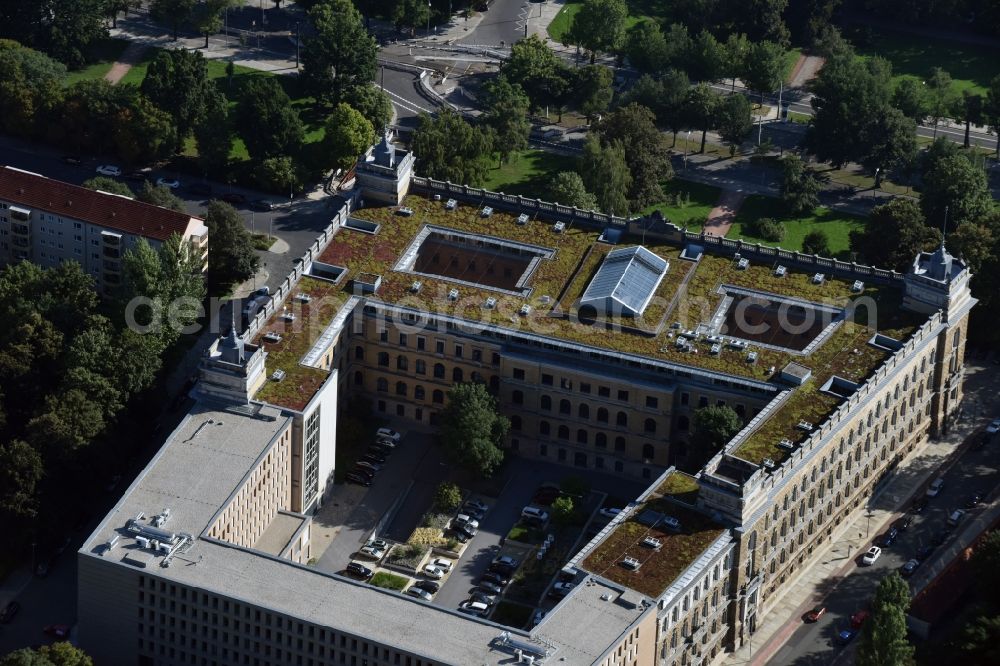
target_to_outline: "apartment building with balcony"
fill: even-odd
[[[187,249],[201,259],[203,270],[207,270],[208,229],[201,219],[122,196],[88,189],[4,165],[0,170],[0,265],[26,260],[44,267],[52,267],[66,261],[77,261],[94,280],[100,293],[109,295],[122,281],[122,255],[142,237],[155,249],[176,233]]]

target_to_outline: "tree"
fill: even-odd
[[[301,189],[302,183],[295,165],[291,157],[284,155],[279,155],[264,159],[255,170],[255,177],[261,187],[271,192],[282,194],[288,191],[290,200],[294,192]]]
[[[105,22],[106,13],[105,0],[61,0],[42,3],[46,15],[40,26],[39,40],[47,52],[68,66],[74,68],[82,67],[87,61],[87,53],[92,44],[108,36],[108,32]]]
[[[863,232],[851,232],[850,245],[852,250],[861,254],[864,258],[865,263],[878,267],[904,272],[908,270],[917,254],[922,251],[928,251],[940,244],[941,236],[939,231],[926,225],[919,204],[911,199],[896,198],[888,203],[874,208],[866,221]],[[892,238],[892,242],[885,241]]]
[[[862,165],[875,175],[874,187],[878,188],[887,172],[906,164],[912,163],[917,153],[916,132],[916,124],[913,119],[906,117],[900,110],[890,107],[885,109],[868,123],[865,129],[862,143],[865,147],[860,159]]]
[[[368,120],[376,134],[381,135],[390,123],[393,113],[392,103],[388,95],[382,89],[371,86],[360,86],[351,91],[346,102]]]
[[[5,515],[20,518],[33,518],[37,511],[36,488],[43,475],[43,462],[36,449],[23,441],[15,439],[4,445],[0,444],[0,511]]]
[[[604,146],[596,135],[590,134],[585,141],[579,169],[587,190],[594,194],[600,210],[608,214],[623,216],[629,212],[628,194],[632,179],[625,157],[625,150],[621,143],[614,141]]]
[[[744,95],[732,94],[723,98],[718,110],[717,128],[721,139],[730,145],[730,154],[734,155],[738,147],[750,132],[753,125],[750,103]]]
[[[556,174],[551,178],[546,189],[548,199],[559,204],[578,208],[582,210],[596,210],[598,206],[594,195],[588,192],[580,175],[572,171],[564,171]]]
[[[177,197],[170,188],[164,185],[157,185],[147,180],[144,182],[141,190],[136,198],[140,201],[172,210],[180,212],[184,212],[184,205],[180,198]]]
[[[417,27],[422,27],[429,22],[430,14],[430,5],[424,0],[397,0],[396,5],[392,12],[392,18],[395,28],[400,31],[405,28],[409,29],[411,36],[415,36]]]
[[[105,427],[105,410],[116,411],[122,407],[120,401],[116,400],[109,405],[102,406],[94,398],[106,392],[98,388],[105,386],[113,392],[109,379],[95,377],[98,381],[96,386],[92,383],[88,383],[87,390],[73,388],[48,397],[43,413],[28,421],[26,435],[29,442],[37,449],[48,453],[47,457],[62,455],[85,446]]]
[[[976,167],[963,155],[957,155],[939,160],[924,176],[924,186],[921,195],[920,204],[927,222],[935,227],[944,223],[946,216],[949,229],[967,222],[977,222],[993,208],[993,202],[986,177],[982,170]]]
[[[450,513],[456,510],[462,504],[462,494],[461,490],[456,484],[447,482],[440,482],[435,490],[434,499],[434,507],[441,512]]]
[[[970,145],[970,127],[972,124],[979,125],[983,123],[984,117],[984,106],[985,100],[983,96],[971,93],[967,90],[963,90],[961,107],[963,119],[965,123],[965,128],[963,146],[968,149]]]
[[[719,106],[719,96],[705,82],[689,88],[684,109],[686,124],[702,132],[700,152],[704,154],[707,132],[715,127]]]
[[[102,176],[97,176],[87,180],[82,183],[83,187],[93,190],[99,190],[132,198],[135,196],[131,189],[125,184],[110,177]]]
[[[209,48],[209,36],[216,33],[223,27],[222,14],[227,8],[243,4],[242,0],[203,0],[193,10],[191,17],[198,32],[205,36],[205,49]]]
[[[584,114],[589,122],[597,115],[606,111],[610,104],[613,94],[612,84],[613,80],[613,73],[609,68],[594,64],[580,68],[577,72],[574,88],[576,103],[580,112]]]
[[[998,159],[1000,159],[1000,75],[997,75],[991,80],[984,103],[984,119],[989,123],[990,127],[997,135],[996,154]]]
[[[171,26],[173,34],[173,40],[177,41],[179,27],[190,19],[196,4],[196,0],[152,0],[150,7],[150,15],[156,21],[162,23],[166,23]]]
[[[667,153],[662,133],[655,126],[653,113],[646,108],[633,103],[605,116],[596,129],[603,143],[620,142],[625,152],[625,157],[632,178],[628,192],[630,210],[639,210],[664,198],[660,183],[673,177],[673,171]]]
[[[224,201],[213,200],[208,205],[205,221],[209,231],[208,277],[213,293],[221,293],[228,289],[232,284],[242,282],[254,275],[259,267],[260,259],[254,252],[249,233],[236,210]]]
[[[1000,582],[1000,529],[993,529],[984,536],[973,552],[972,563],[978,578],[982,581],[983,589],[995,589]]]
[[[896,570],[880,580],[872,605],[872,614],[863,627],[855,662],[861,666],[894,666],[912,663],[914,648],[908,643],[905,615],[910,603],[909,587]]]
[[[548,46],[536,34],[518,41],[512,46],[510,59],[504,64],[503,73],[512,84],[520,85],[527,95],[531,104],[531,111],[535,112],[544,106],[552,104],[557,105],[561,102],[569,85],[570,71]]]
[[[23,648],[7,654],[0,661],[0,666],[93,666],[93,660],[81,650],[65,640],[36,648]]]
[[[723,11],[727,11],[731,14],[727,17],[738,30],[746,33],[751,41],[757,42],[768,40],[784,45],[789,42],[789,33],[782,16],[788,4],[788,0],[744,0],[730,3],[723,7]]]
[[[328,118],[324,126],[325,131],[322,146],[322,153],[328,165],[345,170],[349,169],[376,139],[376,134],[371,124],[361,113],[345,103],[339,103]]]
[[[204,116],[206,109],[206,97],[208,82],[207,62],[200,52],[181,49],[160,49],[150,63],[140,88],[142,92],[155,106],[173,116],[177,129],[177,145],[179,148],[197,121]]]
[[[440,180],[479,186],[485,179],[493,146],[492,136],[480,127],[474,127],[452,110],[445,108],[435,118],[422,113],[413,137],[412,148],[417,160],[416,171],[424,176]]]
[[[0,43],[0,130],[8,133],[26,137],[39,132],[43,118],[47,118],[61,103],[63,96],[63,80],[66,74],[66,67],[42,53],[22,46],[18,42],[2,39]]]
[[[929,103],[927,97],[925,85],[917,79],[905,77],[898,82],[893,93],[892,105],[901,111],[904,115],[918,123],[922,122],[929,113]]]
[[[247,82],[240,96],[236,111],[236,121],[250,157],[259,164],[268,158],[296,154],[303,143],[305,133],[303,125],[287,94],[275,77],[252,77]]]
[[[827,235],[822,230],[815,230],[807,233],[803,240],[802,247],[802,252],[805,253],[824,257],[828,257],[832,254],[830,249]]]
[[[688,74],[696,80],[707,82],[713,82],[722,78],[727,70],[727,60],[728,56],[725,45],[721,44],[712,33],[704,29],[692,42],[691,49],[686,59],[688,63]]]
[[[769,93],[777,89],[784,75],[784,65],[785,49],[780,44],[765,40],[751,45],[747,56],[744,62],[745,69],[742,77],[747,87],[759,93],[761,104],[765,93]]]
[[[832,24],[834,12],[840,4],[840,0],[800,0],[796,2],[789,2],[785,15],[785,19],[791,34],[792,40],[796,43],[815,45],[821,42],[826,35],[826,28]]]
[[[693,439],[697,445],[707,452],[713,452],[721,447],[740,431],[742,427],[740,417],[730,406],[711,406],[695,410],[693,421],[694,430]]]
[[[301,77],[304,91],[312,95],[321,102],[332,105],[349,99],[351,94],[358,88],[368,86],[376,78],[376,43],[363,24],[361,15],[349,0],[323,0],[309,10],[308,15],[314,26],[314,34],[305,38],[302,53],[303,68]]]
[[[623,43],[625,36],[625,23],[628,13],[624,0],[584,0],[583,5],[574,17],[570,32],[572,39],[590,52],[590,61],[592,66],[596,61],[597,51],[606,52],[616,51]]]
[[[819,204],[818,194],[820,189],[820,185],[814,172],[806,166],[796,154],[790,154],[782,159],[783,176],[782,187],[782,199],[789,213],[794,216],[811,213]]]
[[[1000,663],[1000,615],[987,616],[983,615],[974,618],[963,626],[957,638],[953,643],[958,653],[956,656],[959,663],[972,664],[993,664]]]
[[[628,56],[630,64],[641,72],[655,74],[666,68],[669,55],[669,47],[665,37],[658,23],[654,21],[644,21],[639,23],[629,31],[625,46],[625,51]]]
[[[528,117],[529,101],[522,88],[516,84],[511,84],[502,74],[486,84],[484,102],[485,111],[484,118],[485,123],[494,130],[496,138],[496,146],[502,164],[513,153],[527,148],[531,124]]]
[[[227,168],[233,140],[233,129],[229,117],[228,100],[215,83],[211,82],[205,87],[204,104],[204,112],[192,128],[198,149],[198,162],[204,172],[222,178]]]
[[[482,383],[462,383],[452,386],[448,393],[448,402],[441,414],[441,440],[459,463],[487,477],[493,474],[502,462],[504,455],[501,446],[510,428],[510,420],[498,413],[495,399]]]
[[[735,92],[735,83],[737,78],[743,75],[747,68],[747,59],[750,55],[751,45],[745,34],[739,33],[731,33],[727,38],[724,50],[725,57],[724,70],[724,76],[732,80],[732,91]]]
[[[957,100],[952,85],[952,80],[948,72],[938,67],[933,67],[926,83],[928,94],[928,113],[934,124],[934,132],[932,136],[936,137],[938,122],[952,110]]]
[[[576,518],[576,510],[573,499],[567,496],[560,496],[554,500],[551,506],[552,510],[552,518],[557,524],[564,525],[572,524]]]
[[[966,222],[957,226],[954,232],[947,237],[947,243],[953,253],[960,257],[969,267],[974,274],[979,273],[982,266],[995,257],[1000,256],[997,245],[998,238],[990,227],[985,225],[971,222]]]
[[[110,138],[119,157],[127,164],[139,164],[153,162],[167,157],[173,153],[178,146],[178,134],[174,119],[166,112],[158,108],[133,85],[119,84],[115,87],[121,93],[128,96],[109,119],[112,126]]]

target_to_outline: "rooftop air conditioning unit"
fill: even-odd
[[[520,308],[519,313],[521,316],[526,316],[530,314],[531,310],[531,306],[526,304],[525,304]]]
[[[782,265],[778,265],[775,270],[775,275],[778,277],[783,277],[786,275],[787,271],[786,267]]]
[[[775,465],[774,461],[770,458],[765,458],[762,462],[762,466],[768,469],[772,469],[776,466]]]
[[[785,450],[790,451],[794,449],[794,446],[792,442],[786,438],[782,438],[778,443],[778,447]]]
[[[422,282],[418,280],[413,282],[410,289],[412,293],[417,293],[421,290],[422,286]]]
[[[747,355],[746,359],[748,363],[756,363],[759,354],[755,351],[750,351]]]
[[[300,302],[305,303],[309,303],[312,299],[310,295],[303,293],[298,293],[295,298]]]
[[[493,214],[493,210],[492,207],[487,206],[482,209],[481,214],[482,218],[489,218]]]
[[[517,224],[520,225],[525,225],[528,223],[529,219],[528,215],[523,213],[518,216],[517,220]]]
[[[812,278],[812,284],[822,284],[825,279],[825,275],[822,273],[816,273]]]
[[[641,562],[637,559],[633,557],[625,557],[620,564],[626,568],[635,571],[641,567]]]
[[[457,201],[454,199],[448,199],[445,204],[445,209],[448,210],[452,210],[456,209],[457,205]]]
[[[642,541],[642,545],[657,550],[662,547],[662,541],[653,537],[646,536]]]
[[[553,226],[553,230],[557,233],[561,233],[565,231],[566,226],[564,222],[556,222]]]
[[[494,309],[497,303],[497,299],[494,297],[488,297],[485,303],[485,307],[488,309]]]
[[[865,287],[865,283],[861,281],[855,281],[852,285],[851,291],[854,293],[859,293],[863,291]]]
[[[744,258],[739,258],[737,265],[738,270],[745,270],[749,268],[750,263],[748,259]]]
[[[277,369],[271,374],[271,379],[277,382],[282,381],[286,376],[285,371],[281,369]]]
[[[459,292],[458,290],[453,288],[449,291],[448,295],[448,299],[452,301],[453,301],[457,300],[459,296]]]
[[[263,339],[267,342],[273,343],[277,343],[282,340],[282,336],[275,332],[271,331],[264,334]]]

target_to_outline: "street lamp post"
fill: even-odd
[[[296,21],[295,25],[296,35],[296,69],[299,69],[300,53],[300,40],[299,21]]]
[[[430,0],[428,0],[427,6],[428,6],[427,25],[426,32],[429,39],[430,34],[429,23],[430,23],[431,11],[431,4]]]
[[[872,513],[869,509],[866,515],[867,520],[866,531],[866,538],[870,537],[870,521],[873,514]]]
[[[686,171],[688,156],[690,137],[691,132],[689,129],[686,133],[685,143],[684,166],[684,170]]]
[[[879,179],[880,167],[876,167],[875,172],[875,179],[872,192],[873,192],[873,199],[877,198],[876,197],[876,191],[879,186]]]

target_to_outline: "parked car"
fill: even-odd
[[[194,183],[187,186],[187,191],[192,194],[200,196],[211,196],[212,192],[212,186],[206,183]]]
[[[178,179],[172,178],[161,177],[156,180],[156,185],[166,187],[170,189],[178,189],[180,186],[180,182]]]
[[[362,578],[366,580],[373,575],[373,570],[360,563],[351,561],[347,564],[346,571],[350,574]]]
[[[509,583],[509,577],[498,572],[485,572],[481,578],[482,581],[487,581],[502,587]]]
[[[381,559],[385,554],[385,549],[374,545],[365,545],[360,549],[360,553],[377,560]]]
[[[406,594],[416,597],[425,601],[432,601],[433,595],[425,590],[414,585],[406,589]]]
[[[20,609],[20,605],[16,600],[8,603],[0,613],[0,623],[5,624],[9,623],[16,615]]]
[[[852,628],[845,628],[838,632],[836,640],[841,645],[846,645],[850,643],[857,634],[857,630]]]
[[[392,453],[392,449],[387,447],[382,446],[377,444],[373,444],[368,447],[367,452],[375,454],[381,456],[388,456]]]
[[[967,497],[963,505],[965,509],[971,509],[981,503],[982,499],[982,495],[979,493],[975,493]]]
[[[910,577],[915,571],[918,567],[920,563],[920,559],[909,559],[901,568],[901,575],[904,577]]]
[[[478,521],[466,514],[459,514],[453,519],[453,523],[461,526],[465,526],[469,527],[473,529],[478,529],[480,525]]]
[[[482,590],[477,589],[471,593],[470,598],[473,601],[484,603],[488,606],[493,606],[499,598],[497,595],[488,593]]]
[[[350,471],[363,476],[367,478],[369,481],[373,481],[375,477],[374,471],[369,468],[360,466],[356,466],[350,470]]]
[[[466,510],[473,510],[478,512],[484,514],[489,510],[489,505],[486,504],[478,500],[466,500],[463,506]]]
[[[891,546],[896,540],[900,531],[894,527],[891,527],[886,533],[882,535],[881,540],[881,544],[883,548]]]
[[[523,508],[521,513],[521,517],[527,519],[535,519],[544,522],[548,520],[549,516],[548,512],[536,507],[530,505]]]
[[[463,544],[467,543],[472,537],[465,533],[461,531],[455,530],[453,535],[456,540]]]
[[[944,487],[944,480],[941,478],[936,478],[930,485],[926,491],[926,496],[932,498],[937,496]]]
[[[352,471],[348,471],[344,478],[349,482],[367,487],[371,485],[371,480],[367,477]]]
[[[66,624],[51,624],[43,627],[43,632],[45,635],[60,639],[64,639],[69,636],[71,627]]]
[[[122,175],[122,171],[120,167],[113,165],[100,165],[96,168],[96,172],[102,175],[112,177],[118,177]]]
[[[948,525],[953,526],[957,526],[963,519],[966,514],[966,510],[959,509],[952,512],[946,521]]]
[[[391,440],[396,443],[400,442],[401,437],[400,433],[386,427],[382,427],[377,430],[376,435],[377,437],[386,438]]]
[[[394,450],[397,446],[396,442],[390,438],[378,436],[376,438],[375,445],[380,446]]]
[[[920,562],[924,561],[932,554],[934,550],[934,545],[927,544],[919,547],[916,553],[916,559]]]
[[[863,625],[865,621],[869,618],[870,614],[869,610],[860,610],[855,613],[851,615],[850,620],[852,628],[856,629],[860,629]]]
[[[499,595],[502,591],[501,587],[492,582],[483,580],[479,582],[478,588],[490,594],[495,594]]]
[[[376,539],[371,539],[366,542],[366,546],[386,551],[388,550],[389,546],[388,542],[383,539],[375,538]]]
[[[372,452],[368,452],[363,455],[361,460],[367,462],[375,464],[381,467],[383,465],[388,461],[383,455],[381,455]]]
[[[450,573],[454,565],[454,561],[443,558],[434,558],[428,563],[442,570],[446,573]]]
[[[460,603],[458,610],[461,612],[482,617],[488,613],[489,607],[484,603],[470,600]]]
[[[359,467],[367,469],[374,473],[381,471],[381,466],[377,464],[364,460],[360,460],[355,463]]]
[[[517,568],[501,562],[494,562],[489,565],[488,571],[501,574],[502,575],[511,576]]]
[[[1000,417],[990,422],[986,427],[985,432],[989,435],[994,435],[1000,432]]]
[[[229,192],[221,195],[220,199],[232,205],[240,205],[246,203],[246,197],[242,194],[234,192]]]
[[[440,584],[437,582],[429,580],[420,580],[416,582],[415,581],[414,586],[420,589],[422,589],[432,594],[436,594],[440,589]]]
[[[251,201],[249,205],[250,208],[256,211],[265,212],[273,210],[275,206],[273,202],[265,199],[256,199]]]
[[[879,557],[881,553],[881,548],[876,546],[872,546],[862,557],[862,564],[869,566],[873,564]]]
[[[816,622],[825,614],[827,610],[825,606],[819,605],[808,611],[804,616],[806,621],[811,622]]]
[[[901,531],[905,531],[912,525],[914,518],[912,515],[904,515],[896,522],[895,526],[897,530]]]
[[[615,518],[616,516],[620,514],[622,510],[619,508],[608,507],[604,507],[599,510],[599,514],[604,517],[611,519]]]
[[[478,534],[478,530],[468,525],[457,525],[459,526],[453,527],[453,531],[457,534],[465,536],[468,539],[474,538]]]
[[[429,564],[423,568],[422,573],[432,579],[436,580],[440,580],[445,576],[446,572],[442,569],[433,565]]]
[[[572,590],[575,585],[572,583],[555,582],[552,586],[547,595],[552,598],[560,599],[564,597]]]
[[[520,561],[512,557],[508,556],[501,556],[494,560],[493,564],[501,565],[508,568],[512,569],[516,569],[519,565]]]

